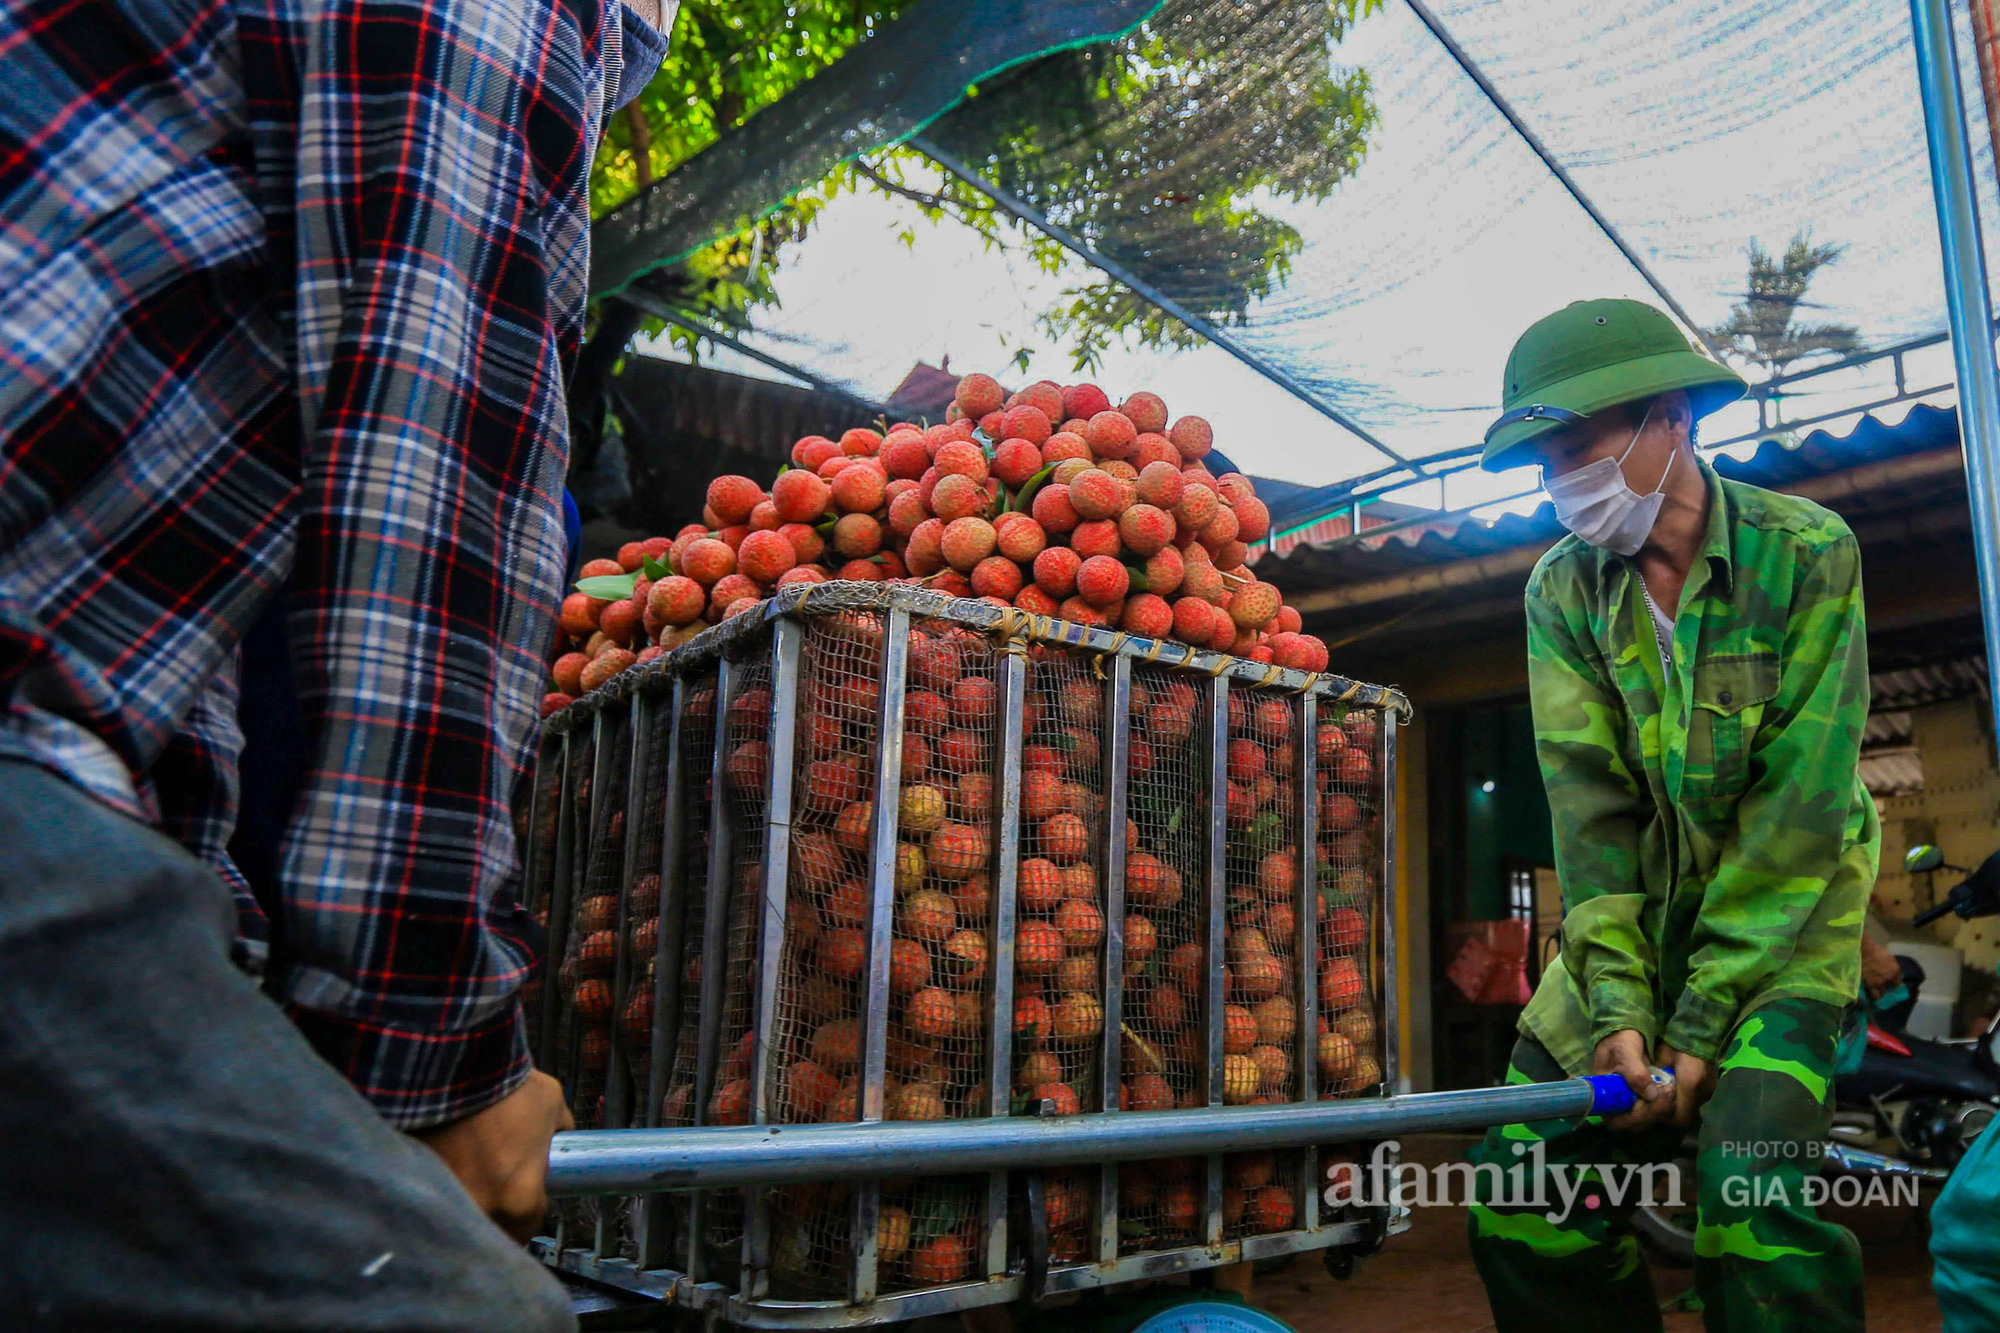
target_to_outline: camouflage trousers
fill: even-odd
[[[1701,1114],[1694,1189],[1697,1214],[1695,1284],[1708,1330],[1834,1333],[1863,1329],[1862,1267],[1857,1242],[1845,1228],[1819,1219],[1804,1190],[1831,1120],[1833,1065],[1842,1011],[1816,1001],[1782,1000],[1760,1007],[1739,1023],[1725,1044],[1716,1090]],[[1659,1301],[1629,1218],[1647,1183],[1657,1201],[1665,1196],[1665,1174],[1631,1169],[1672,1160],[1684,1137],[1674,1126],[1619,1133],[1593,1121],[1558,1120],[1497,1127],[1470,1154],[1473,1163],[1527,1168],[1511,1181],[1477,1169],[1469,1225],[1472,1250],[1501,1333],[1578,1329],[1660,1330]],[[1565,1073],[1541,1045],[1523,1036],[1512,1055],[1509,1083],[1559,1080]],[[1564,1211],[1565,1187],[1574,1202]]]

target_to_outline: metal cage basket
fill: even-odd
[[[528,905],[547,922],[552,973],[530,996],[536,1060],[564,1081],[580,1129],[1111,1113],[1379,1096],[1395,1079],[1393,943],[1385,906],[1393,856],[1396,727],[1406,702],[1393,691],[897,586],[836,583],[790,588],[550,718],[528,810]],[[1297,1149],[1078,1168],[1019,1180],[912,1159],[907,1175],[854,1185],[795,1185],[572,1200],[558,1206],[544,1256],[586,1276],[757,1326],[800,1327],[889,1321],[1353,1242],[1368,1223],[1321,1210],[1322,1154]]]

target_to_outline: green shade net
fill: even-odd
[[[592,295],[614,294],[651,269],[676,263],[715,240],[740,233],[849,159],[904,141],[949,108],[977,81],[1047,53],[1119,37],[1158,7],[1158,0],[931,0],[899,18],[862,47],[781,99],[597,222],[592,231]]]

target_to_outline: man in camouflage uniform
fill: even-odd
[[[1525,590],[1532,703],[1565,906],[1561,951],[1523,1014],[1508,1080],[1527,1083],[1592,1072],[1622,1074],[1642,1099],[1635,1111],[1610,1122],[1548,1122],[1497,1128],[1474,1152],[1475,1161],[1567,1170],[1670,1159],[1688,1126],[1699,1124],[1695,1281],[1710,1330],[1861,1329],[1862,1268],[1853,1236],[1818,1217],[1803,1191],[1831,1119],[1833,1062],[1842,1013],[1859,989],[1859,938],[1877,864],[1879,825],[1857,769],[1869,694],[1857,541],[1840,518],[1811,502],[1720,479],[1693,450],[1696,420],[1744,393],[1743,380],[1696,352],[1663,313],[1636,301],[1577,302],[1529,328],[1505,369],[1505,413],[1488,434],[1482,462],[1489,470],[1537,462],[1570,535],[1539,561]],[[1629,1223],[1633,1194],[1614,1200],[1601,1175],[1584,1171],[1589,1187],[1565,1216],[1488,1187],[1470,1212],[1471,1245],[1501,1330],[1661,1328],[1658,1302]],[[1677,1074],[1671,1087],[1652,1081],[1648,1061]]]

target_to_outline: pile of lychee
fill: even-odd
[[[1142,390],[1115,407],[1096,385],[1037,382],[1009,396],[992,376],[963,376],[944,424],[906,423],[801,439],[768,491],[751,478],[727,474],[711,481],[702,520],[676,535],[626,544],[615,560],[592,560],[561,608],[561,627],[574,647],[555,663],[545,713],[792,584],[842,579],[917,584],[954,596],[975,597],[1030,612],[1318,673],[1328,667],[1325,643],[1302,631],[1300,615],[1245,567],[1252,545],[1268,536],[1271,516],[1247,477],[1208,469],[1214,431],[1199,415],[1173,419],[1160,396]]]

